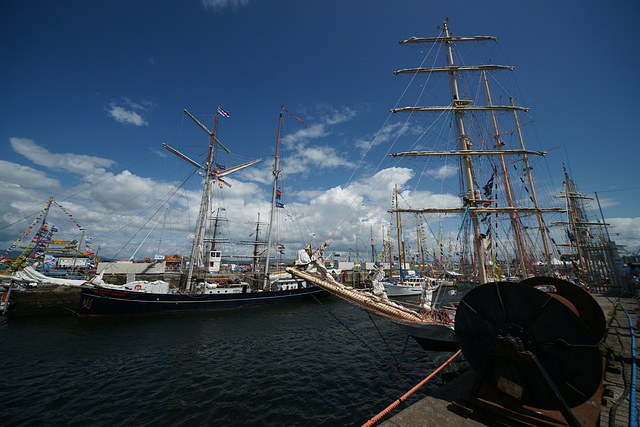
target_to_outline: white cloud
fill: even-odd
[[[141,115],[133,111],[128,111],[123,107],[111,104],[109,109],[109,113],[112,118],[121,123],[128,124],[132,124],[138,126],[147,126],[148,122],[144,120]]]
[[[370,138],[363,138],[356,140],[355,147],[361,149],[368,149],[372,147],[387,143],[393,139],[391,138],[396,138],[405,132],[404,123],[396,123],[394,124],[388,124],[384,126],[378,133]]]
[[[459,172],[459,167],[452,165],[444,165],[440,167],[433,169],[429,169],[424,172],[426,176],[427,175],[440,180],[443,180],[452,176],[454,176]]]
[[[331,137],[334,127],[349,121],[356,117],[358,111],[349,107],[343,107],[339,109],[321,104],[313,114],[319,118],[320,123],[316,123],[287,135],[281,139],[286,153],[293,153],[286,157],[281,158],[287,174],[307,173],[311,170],[318,174],[325,170],[339,167],[350,168],[354,167],[355,163],[349,160],[349,153],[337,151],[334,147],[327,145],[314,144],[313,141],[322,138]]]
[[[124,106],[115,104],[115,102],[111,103],[108,109],[106,109],[110,116],[120,123],[138,126],[148,126],[148,122],[140,115],[153,107],[153,103],[149,101],[145,101],[142,103],[137,103],[132,101],[127,98],[121,98]]]
[[[20,138],[10,138],[11,145],[14,150],[36,164],[47,167],[52,170],[59,170],[78,173],[84,176],[103,172],[103,169],[116,163],[112,160],[91,156],[72,154],[71,153],[57,154],[52,153],[43,146],[37,144],[32,140]]]
[[[222,10],[228,7],[236,10],[237,8],[246,6],[249,4],[249,0],[202,0],[202,3],[205,9],[212,9],[216,11]]]
[[[30,167],[2,160],[0,160],[0,182],[7,184],[13,184],[25,187],[47,189],[55,189],[59,187],[59,181],[48,176],[43,172]]]
[[[350,107],[342,107],[341,109],[337,109],[331,106],[322,106],[320,113],[321,120],[328,125],[334,125],[349,121],[356,117],[358,113],[356,110]]]
[[[640,217],[633,218],[607,218],[607,223],[612,224],[609,230],[611,234],[611,239],[615,241],[619,245],[623,245],[627,251],[632,253],[639,249],[640,249]]]

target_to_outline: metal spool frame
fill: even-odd
[[[593,418],[589,413],[576,409],[579,405],[593,407],[593,403],[582,405],[591,399],[601,387],[603,375],[603,360],[597,344],[604,332],[604,318],[589,312],[596,309],[601,313],[599,306],[594,307],[584,296],[570,288],[573,284],[552,278],[538,278],[522,283],[498,282],[488,283],[471,290],[462,300],[457,309],[455,329],[458,342],[465,357],[478,375],[468,397],[473,401],[481,398],[503,408],[517,411],[526,407],[529,413],[541,413],[540,411],[559,411],[570,426],[586,425],[585,418]],[[543,284],[554,285],[556,293],[546,293],[534,287]]]

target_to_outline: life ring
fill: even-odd
[[[143,287],[139,284],[138,284],[134,286],[134,290],[141,290],[142,288]]]

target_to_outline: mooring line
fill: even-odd
[[[316,301],[333,317],[358,339],[364,345],[373,353],[392,368],[394,371],[398,372],[397,368],[395,367],[389,362],[381,356],[372,348],[357,334],[336,316],[331,312],[328,307],[324,304],[313,294],[311,294]]]
[[[405,400],[412,394],[421,387],[454,359],[462,352],[459,349],[452,357],[445,362],[428,376],[404,395],[390,405],[377,415],[364,424],[362,427],[370,427],[378,421],[385,415]]]

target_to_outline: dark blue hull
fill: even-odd
[[[98,287],[94,288],[83,288],[78,312],[78,316],[146,315],[187,313],[194,312],[204,312],[217,310],[257,306],[302,301],[324,293],[323,289],[313,286],[300,289],[256,292],[246,292],[231,294],[156,294],[116,290]]]

